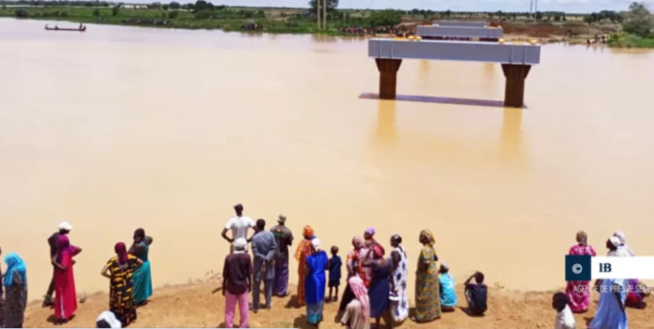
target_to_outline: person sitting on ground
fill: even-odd
[[[362,279],[356,275],[349,278],[348,283],[349,291],[353,292],[353,299],[348,303],[341,319],[341,325],[345,326],[348,329],[370,329],[370,305],[368,291]]]
[[[338,300],[340,282],[341,274],[342,261],[338,254],[339,250],[337,246],[332,246],[330,251],[332,255],[328,262],[329,278],[329,284],[328,282],[329,290],[329,297],[327,298],[327,302],[336,301]],[[332,293],[335,288],[335,293],[332,298]]]
[[[96,328],[122,328],[121,323],[116,317],[114,313],[110,311],[103,311],[98,317],[96,321]]]
[[[554,329],[575,329],[575,320],[571,310],[569,306],[569,299],[566,293],[558,292],[553,295],[552,306],[557,312],[555,318]]]
[[[626,306],[638,309],[643,309],[646,307],[646,303],[643,298],[649,295],[649,288],[637,279],[626,279],[627,295],[625,303]]]
[[[468,304],[468,311],[473,315],[483,315],[487,309],[487,287],[484,283],[484,274],[478,271],[477,271],[466,280],[464,284],[466,300]],[[475,283],[471,282],[474,277]]]
[[[443,262],[440,267],[439,274],[440,293],[441,309],[444,312],[450,312],[454,311],[457,303],[457,298],[455,290],[455,284],[453,276],[449,272],[449,266],[447,262]]]

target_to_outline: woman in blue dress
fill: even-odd
[[[134,232],[134,243],[130,248],[129,253],[140,259],[143,263],[143,265],[133,272],[134,301],[138,306],[146,303],[148,298],[153,294],[151,271],[151,268],[148,256],[149,254],[149,248],[153,242],[152,238],[147,236],[141,227]]]
[[[589,329],[628,329],[627,316],[625,308],[625,304],[627,295],[627,290],[623,279],[606,279],[596,283],[599,285],[600,297],[595,316],[589,326]]]
[[[327,268],[328,258],[326,252],[320,249],[320,240],[314,237],[311,241],[312,254],[306,257],[306,266],[305,293],[305,300],[307,312],[307,322],[312,325],[317,326],[323,318],[323,311],[326,286],[326,277],[325,273]]]
[[[393,282],[391,279],[392,268],[390,260],[386,258],[380,258],[373,260],[368,260],[364,262],[363,266],[368,267],[372,267],[373,271],[372,280],[369,287],[370,313],[370,317],[375,319],[375,328],[378,329],[380,326],[380,320],[383,315],[386,324],[388,328],[392,328],[394,323],[390,311],[390,291],[394,291]]]

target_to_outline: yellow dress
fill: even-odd
[[[427,245],[422,248],[420,254],[417,274],[416,277],[416,321],[421,322],[427,322],[439,318],[441,314],[441,310],[439,292],[439,285],[438,272],[436,267],[436,263],[434,259],[435,251],[432,246]],[[428,263],[428,267],[420,266],[420,263]]]

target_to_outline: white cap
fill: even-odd
[[[621,242],[619,238],[615,236],[613,236],[609,238],[610,243],[615,247],[617,248],[618,247],[621,245]]]
[[[71,224],[65,221],[61,223],[60,223],[58,227],[59,231],[60,230],[72,231],[73,228]]]
[[[320,239],[316,238],[315,238],[311,240],[311,243],[314,249],[319,250],[320,248],[320,241],[321,243]]]

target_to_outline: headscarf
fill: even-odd
[[[576,239],[579,244],[584,246],[587,245],[587,234],[583,231],[579,231],[576,236]]]
[[[320,242],[321,242],[319,238],[315,238],[311,240],[311,244],[315,251],[319,251],[320,249]]]
[[[26,272],[26,266],[22,258],[15,253],[10,253],[5,256],[4,260],[7,266],[6,272],[3,278],[3,285],[10,288],[13,284],[14,273],[16,273],[22,278],[23,285],[27,285]]]
[[[365,233],[367,233],[372,236],[374,236],[376,231],[375,230],[373,227],[368,227],[365,231]]]
[[[620,247],[621,246],[621,242],[619,238],[615,236],[613,236],[609,238],[610,243],[616,248]]]
[[[134,237],[140,237],[141,239],[145,239],[145,232],[143,228],[137,228],[134,233]]]
[[[354,238],[353,236],[352,242],[353,246],[355,246],[357,248],[361,248],[365,245],[363,245],[363,241],[361,237],[357,236],[355,236]]]
[[[123,242],[120,242],[115,244],[115,251],[117,255],[119,264],[122,265],[126,263],[128,259],[128,255],[127,251],[126,246]]]
[[[420,237],[423,238],[425,238],[428,242],[427,244],[431,246],[435,243],[435,239],[433,234],[427,229],[423,229],[420,233]]]
[[[311,242],[315,237],[314,230],[308,225],[303,228],[303,235],[304,239],[300,240],[300,241],[296,250],[295,256],[296,260],[301,261],[301,263],[306,256],[310,255],[311,251]]]
[[[625,234],[621,231],[616,231],[613,236],[618,238],[620,241],[621,245],[626,245],[626,239]]]
[[[627,256],[633,256],[635,255],[631,249],[627,246],[625,234],[621,231],[617,231],[614,233],[614,237],[617,237],[620,241],[620,246],[617,247],[621,249],[622,249],[624,254],[625,253],[629,255]]]
[[[315,234],[313,228],[310,226],[308,225],[303,228],[303,236],[305,239],[312,240],[315,236]]]
[[[244,253],[247,246],[247,242],[246,239],[242,238],[239,238],[233,241],[234,253]]]
[[[368,291],[362,279],[357,276],[352,276],[348,281],[349,286],[356,299],[360,302],[362,314],[364,318],[364,323],[368,323],[370,319],[370,304],[369,300]]]
[[[103,311],[99,316],[96,321],[96,324],[101,322],[102,321],[106,322],[109,326],[109,328],[121,328],[121,323],[117,318],[113,312],[109,311]],[[95,325],[98,327],[100,326]]]

